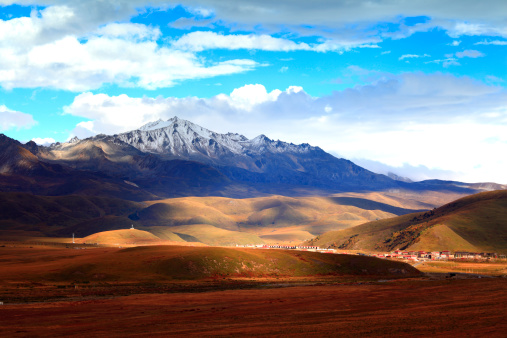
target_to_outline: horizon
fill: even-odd
[[[325,1],[308,6],[301,2],[246,1],[225,6],[221,1],[187,0],[177,2],[125,0],[112,2],[91,1],[81,4],[66,0],[2,0],[0,4],[0,50],[5,59],[0,62],[0,132],[21,142],[33,140],[39,144],[63,142],[77,135],[80,139],[99,134],[112,134],[134,130],[149,122],[176,116],[220,133],[240,133],[251,139],[260,134],[289,143],[310,143],[337,157],[345,158],[373,172],[389,172],[418,181],[426,179],[507,183],[507,159],[501,156],[507,151],[507,20],[503,14],[507,11],[507,2],[490,0],[480,5],[471,1],[449,1],[444,5],[426,1],[403,2],[357,1],[352,4],[339,1]]]

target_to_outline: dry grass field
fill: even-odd
[[[306,337],[310,335],[350,337],[366,336],[373,337],[393,337],[436,336],[505,337],[507,322],[505,307],[507,300],[507,282],[503,279],[482,280],[426,281],[412,281],[375,284],[319,285],[261,289],[211,291],[202,293],[188,292],[168,294],[136,294],[116,298],[78,299],[55,302],[20,304],[7,304],[0,307],[0,333],[6,337],[26,337],[30,336],[47,337],[103,337],[203,336],[291,336]]]
[[[450,272],[455,273],[469,273],[493,276],[507,276],[507,260],[503,259],[489,262],[460,261],[434,261],[424,262],[417,265],[417,269],[423,272],[440,273],[446,273]]]

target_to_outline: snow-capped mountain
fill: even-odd
[[[324,152],[319,148],[307,144],[297,145],[272,140],[264,135],[260,135],[251,140],[242,135],[235,133],[222,134],[214,132],[188,121],[175,117],[166,121],[160,120],[148,123],[136,130],[114,136],[114,137],[142,151],[162,155],[168,158],[179,158],[195,160],[222,166],[234,166],[262,173],[262,161],[256,164],[253,158],[267,154],[286,154],[290,153],[303,154],[312,151]]]
[[[126,143],[144,152],[155,154],[167,159],[180,159],[196,161],[212,165],[233,180],[262,183],[279,183],[286,184],[338,188],[360,187],[368,185],[374,187],[389,187],[398,186],[395,181],[383,175],[378,175],[360,167],[344,159],[338,159],[319,148],[305,144],[297,145],[280,141],[274,141],[262,134],[253,139],[249,139],[242,135],[233,133],[222,134],[214,132],[188,121],[175,117],[165,121],[161,120],[148,123],[136,130],[112,136],[112,139]]]

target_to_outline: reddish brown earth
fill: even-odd
[[[507,330],[507,318],[504,310],[507,299],[507,282],[502,279],[422,281],[397,282],[373,285],[334,285],[222,291],[217,292],[135,295],[110,299],[7,305],[0,306],[0,333],[6,337],[39,336],[92,336],[97,337],[190,335],[195,336],[209,335],[232,336],[254,335],[305,336],[312,334],[323,336],[489,336],[504,337]]]

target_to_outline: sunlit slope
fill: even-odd
[[[123,230],[115,230],[96,233],[81,239],[80,242],[90,243],[107,244],[113,245],[117,244],[126,245],[124,244],[133,245],[161,244],[163,241],[180,242],[185,242],[179,236],[173,233],[172,236],[166,235],[164,240],[147,231],[135,229],[125,229]]]
[[[207,224],[193,224],[189,225],[185,225],[172,227],[150,227],[146,229],[151,232],[162,238],[163,238],[165,233],[169,231],[189,242],[200,242],[209,245],[215,245],[220,246],[224,245],[231,246],[238,244],[239,245],[256,244],[262,244],[265,242],[256,235],[251,233],[227,230]]]
[[[396,249],[429,250],[439,250],[489,252],[507,252],[507,190],[485,192],[465,197],[428,212],[416,213],[378,221],[370,222],[348,229],[329,232],[321,235],[309,242],[316,245],[337,247],[347,249],[377,250],[386,251]]]
[[[345,228],[372,220],[386,218],[405,213],[413,212],[415,210],[360,198],[316,197],[298,197],[270,196],[247,199],[234,199],[218,197],[188,197],[147,202],[149,206],[130,215],[131,219],[145,226],[175,226],[197,224],[206,224],[232,231],[252,232],[261,235],[266,235],[276,229],[291,227],[293,231],[300,232],[294,239],[301,237],[301,231],[313,234],[319,234],[331,229]],[[400,203],[393,200],[396,205]]]

